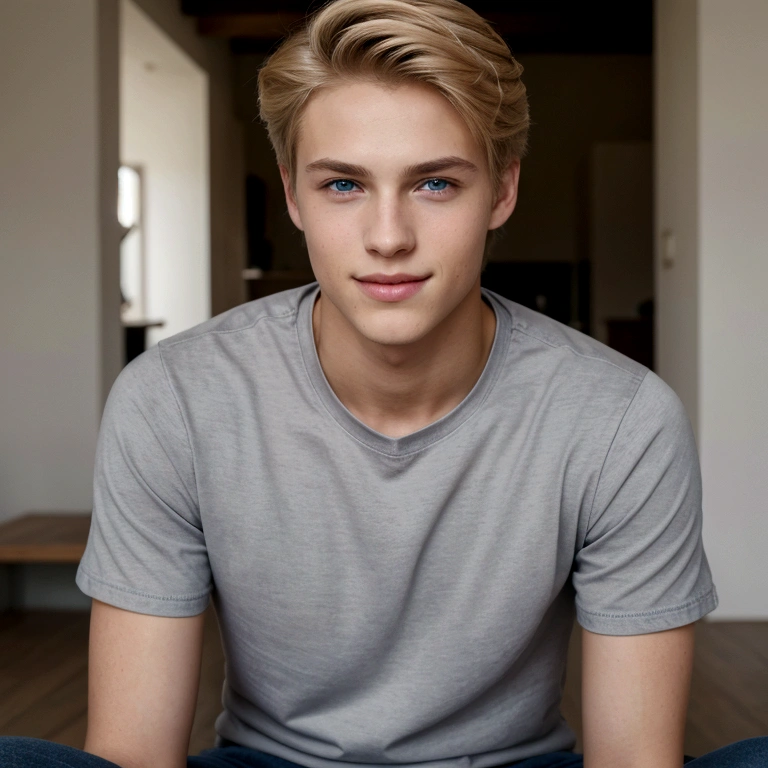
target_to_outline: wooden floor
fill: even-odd
[[[33,736],[81,747],[85,737],[87,698],[87,649],[88,615],[75,613],[30,612],[0,614],[0,734]],[[768,735],[768,622],[736,623],[702,623],[697,624],[697,644],[686,740],[686,753],[700,755],[734,741],[754,736]],[[220,709],[223,660],[215,619],[211,613],[206,626],[201,684],[190,748],[195,753],[212,745],[214,740],[214,720]],[[579,693],[580,675],[578,660],[580,634],[576,631],[572,645],[568,679],[563,702],[563,712],[576,731],[580,731]]]

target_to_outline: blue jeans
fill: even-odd
[[[22,737],[1,737],[0,742],[0,768],[120,768],[113,763],[73,748],[41,740]],[[199,756],[190,756],[187,761],[188,768],[301,768],[295,764],[281,758],[236,745],[228,745],[204,751]],[[740,741],[698,758],[686,760],[686,768],[768,768],[768,736]],[[582,755],[570,752],[556,752],[527,759],[513,764],[515,768],[583,768]]]

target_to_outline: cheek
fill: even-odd
[[[430,226],[435,236],[444,242],[449,242],[466,247],[470,244],[485,240],[490,221],[491,209],[490,197],[481,190],[471,190],[454,205],[447,205],[443,208],[437,207],[430,222]]]
[[[320,211],[308,211],[309,215],[306,218],[304,233],[311,262],[322,269],[327,269],[340,259],[341,254],[348,251],[351,244],[351,234],[344,221]]]
[[[474,278],[480,269],[485,251],[487,232],[487,219],[475,215],[462,218],[455,217],[435,229],[436,238],[434,242],[439,255],[445,266],[446,270],[456,278],[467,276]]]

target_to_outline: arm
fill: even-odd
[[[89,652],[89,706],[86,751],[115,762],[123,768],[185,768],[186,760],[198,689],[202,646],[203,614],[186,618],[167,618],[134,613],[94,600],[91,615]]]
[[[600,635],[584,630],[582,651],[583,679],[582,703],[584,732],[584,768],[611,768],[619,764],[631,768],[678,768],[682,767],[684,733],[693,657],[694,624],[645,635],[621,636]]]

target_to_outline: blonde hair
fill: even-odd
[[[529,124],[526,90],[520,79],[522,68],[489,23],[457,0],[335,0],[311,16],[306,26],[289,36],[261,68],[259,75],[259,108],[279,163],[286,167],[294,180],[296,147],[304,108],[315,91],[347,81],[371,80],[394,86],[414,81],[432,86],[452,104],[486,154],[495,189],[508,165],[525,154]]]

